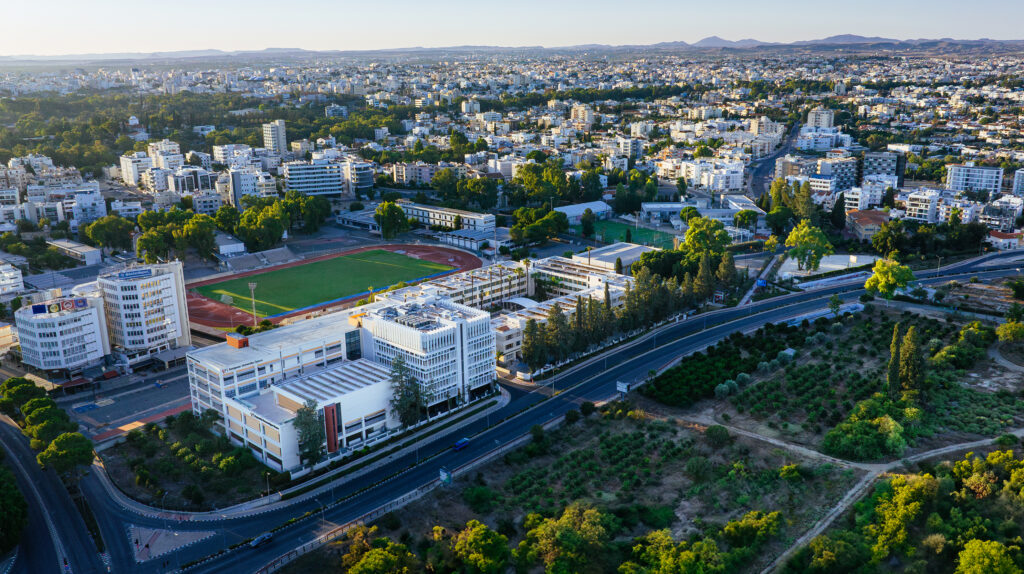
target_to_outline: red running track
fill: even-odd
[[[481,267],[482,263],[478,257],[459,250],[431,245],[390,244],[386,245],[365,246],[336,253],[265,268],[241,272],[227,276],[188,283],[187,303],[190,321],[207,327],[218,328],[232,328],[241,324],[252,324],[253,319],[252,314],[218,301],[206,297],[192,290],[192,288],[234,279],[250,276],[371,250],[403,251],[408,256],[437,263],[454,266],[454,269],[445,275]],[[275,322],[297,315],[311,313],[327,307],[342,307],[352,305],[358,300],[359,296],[353,296],[340,301],[305,309],[270,319]]]

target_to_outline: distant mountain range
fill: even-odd
[[[667,51],[790,49],[888,48],[901,49],[926,48],[951,49],[997,47],[1024,47],[1024,40],[960,39],[945,38],[937,39],[914,39],[902,40],[889,38],[842,34],[814,40],[796,41],[788,43],[764,42],[754,39],[729,40],[716,36],[710,36],[691,44],[683,41],[675,41],[644,45],[618,45],[592,44],[556,47],[530,46],[507,47],[469,45],[431,48],[417,47],[370,50],[308,50],[300,48],[268,48],[261,50],[228,51],[215,49],[141,53],[102,53],[55,55],[22,55],[0,56],[0,62],[68,62],[141,61],[237,57],[250,58],[313,55],[363,55],[409,53],[494,52],[554,52],[579,51],[596,52],[603,51],[648,50]]]

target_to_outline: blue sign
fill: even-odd
[[[763,287],[767,286],[767,281],[764,279],[757,279],[756,282],[756,286],[759,287]]]
[[[82,309],[87,307],[87,300],[83,298],[76,298],[78,299],[74,299],[74,307],[77,309]]]
[[[118,279],[130,279],[143,278],[152,276],[152,269],[145,268],[147,269],[137,269],[120,272],[118,274]]]
[[[43,304],[34,304],[31,309],[33,314],[39,314],[46,313],[47,309],[47,305]]]

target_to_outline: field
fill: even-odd
[[[454,267],[383,250],[372,250],[343,256],[197,287],[198,293],[215,301],[223,301],[224,294],[230,296],[232,306],[247,312],[253,310],[248,283],[256,281],[256,314],[261,317],[271,316],[366,292],[371,287],[377,291],[398,283],[412,281],[450,270]]]
[[[636,228],[628,224],[609,221],[596,221],[595,226],[595,238],[602,239],[606,243],[612,243],[625,240],[626,229],[630,231],[632,242],[634,243],[669,249],[673,248],[673,235],[665,232],[643,228]],[[576,233],[581,236],[581,226],[574,226]]]
[[[716,542],[716,550],[707,552],[728,564],[727,572],[756,572],[819,518],[824,510],[862,475],[859,471],[788,454],[763,442],[740,437],[709,437],[704,428],[687,426],[676,420],[651,416],[624,403],[611,403],[588,417],[547,433],[534,429],[531,443],[427,496],[378,520],[376,533],[406,545],[428,564],[445,551],[436,542],[434,526],[440,526],[446,537],[463,529],[470,520],[478,520],[507,537],[507,548],[520,549],[536,545],[532,531],[543,518],[557,517],[576,505],[597,510],[603,524],[601,539],[592,541],[584,556],[552,558],[552,554],[567,553],[567,547],[538,556],[526,551],[520,555],[517,571],[613,572],[625,561],[640,561],[632,549],[640,538],[661,528],[676,540],[705,539]],[[743,541],[720,534],[723,524],[744,519],[750,513],[780,513],[778,528]],[[346,543],[333,544],[289,566],[287,573],[342,568]],[[454,568],[433,571],[474,571]],[[557,562],[571,562],[562,570]]]

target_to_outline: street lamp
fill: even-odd
[[[257,316],[256,311],[255,290],[257,286],[257,282],[249,282],[248,284],[251,294],[252,309],[253,321],[253,326],[254,328],[258,326]]]

